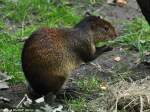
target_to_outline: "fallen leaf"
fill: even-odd
[[[150,54],[150,52],[145,52],[144,54],[147,56],[149,56]]]
[[[10,99],[4,97],[0,97],[0,101],[1,101],[9,103],[10,101]]]
[[[0,70],[0,82],[4,82],[11,79],[13,77],[8,76],[6,73],[2,73]]]
[[[100,85],[101,90],[106,90],[108,88],[106,86]]]
[[[36,103],[40,103],[44,102],[44,97],[41,97],[35,100]]]
[[[121,60],[121,59],[122,58],[118,56],[113,59],[118,62]]]
[[[9,112],[11,111],[7,108],[3,109],[3,112]]]
[[[127,5],[127,0],[116,0],[116,4],[121,7],[122,7],[126,5]]]
[[[107,0],[107,3],[110,4],[114,4],[114,0]]]
[[[8,89],[9,87],[7,82],[0,82],[0,90]]]
[[[8,89],[9,87],[7,82],[6,81],[11,79],[12,78],[5,73],[2,73],[0,70],[0,90],[4,89]]]
[[[53,112],[62,112],[63,107],[64,106],[60,105],[58,107],[53,110]]]

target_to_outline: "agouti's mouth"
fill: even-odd
[[[118,36],[118,32],[116,32],[113,37],[117,37]]]

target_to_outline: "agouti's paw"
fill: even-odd
[[[96,52],[100,52],[101,53],[111,51],[113,50],[113,47],[104,45],[105,46],[99,47],[96,48]]]

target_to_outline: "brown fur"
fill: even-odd
[[[96,47],[95,46],[95,42],[98,40],[110,39],[115,37],[116,35],[115,29],[113,27],[110,23],[104,20],[103,20],[96,16],[89,16],[84,18],[81,22],[71,29],[60,29],[46,28],[42,28],[34,32],[26,41],[23,49],[22,56],[22,67],[26,78],[31,86],[35,92],[41,95],[45,95],[49,93],[50,92],[56,93],[63,85],[67,79],[69,74],[82,63],[90,61],[96,58],[95,54],[97,53]],[[107,27],[108,29],[105,28]]]

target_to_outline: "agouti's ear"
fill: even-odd
[[[86,16],[91,16],[93,15],[89,12],[85,12],[85,16],[88,17]]]

